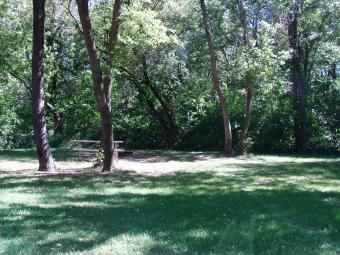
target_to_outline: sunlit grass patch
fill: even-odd
[[[78,171],[74,174],[63,174],[42,175],[31,172],[24,173],[7,171],[0,172],[0,254],[144,254],[149,255],[162,254],[201,254],[214,255],[221,254],[340,254],[340,161],[335,158],[307,158],[268,156],[257,156],[247,159],[240,158],[226,159],[217,155],[206,157],[201,153],[182,154],[174,153],[169,155],[169,164],[166,160],[161,164],[154,162],[126,162],[120,171],[108,174],[102,174],[96,169],[87,170],[84,175]],[[159,157],[165,158],[167,154],[163,151]]]
[[[150,252],[155,252],[156,250],[158,254],[167,254],[166,246],[167,246],[166,242],[159,243],[155,240],[149,235],[145,233],[143,234],[132,234],[127,233],[111,238],[104,243],[95,247],[91,250],[86,253],[88,254],[95,255],[100,254],[104,255],[106,254],[129,255],[137,255],[150,254]]]

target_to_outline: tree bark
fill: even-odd
[[[243,29],[243,44],[245,47],[248,43],[248,31],[247,18],[245,8],[244,10],[244,5],[242,0],[238,0],[237,4],[238,6],[240,17],[241,24]]]
[[[303,65],[301,57],[301,50],[298,44],[298,36],[297,32],[298,22],[297,13],[295,12],[289,16],[289,20],[288,33],[290,46],[293,51],[292,61],[291,65],[292,79],[292,96],[294,107],[295,112],[294,119],[294,124],[295,144],[297,153],[305,153],[307,149],[308,140],[307,135],[307,117],[305,99],[305,90],[302,66]]]
[[[58,76],[56,73],[52,78],[51,84],[50,89],[51,87],[51,91],[52,97],[50,103],[47,102],[46,104],[51,111],[53,115],[54,123],[54,131],[60,135],[63,136],[64,130],[62,117],[63,117],[62,113],[57,111],[57,84]]]
[[[144,83],[134,78],[132,72],[130,72],[127,68],[123,67],[121,67],[122,72],[124,72],[129,80],[134,84],[140,95],[142,95],[144,99],[149,107],[151,111],[153,116],[159,121],[160,125],[164,130],[166,132],[170,135],[171,135],[171,131],[170,131],[166,121],[164,119],[160,111],[157,106],[150,97],[147,92],[148,91],[145,91],[142,85]]]
[[[247,133],[251,123],[251,116],[252,108],[254,93],[254,89],[249,79],[246,75],[245,79],[246,87],[245,85],[246,97],[246,110],[244,122],[239,136],[239,147],[238,149],[240,154],[244,154],[245,152],[245,141]],[[244,5],[242,0],[238,0],[238,7],[240,16],[240,20],[243,28],[243,46],[248,46],[249,42],[248,28],[246,12],[244,8]],[[257,23],[255,26],[256,30],[257,28]],[[255,32],[255,36],[257,36],[256,31]]]
[[[336,67],[336,62],[335,64],[334,62],[328,70],[328,77],[334,80],[338,79],[337,78]]]
[[[113,148],[113,132],[111,108],[111,100],[112,78],[111,72],[110,70],[112,62],[112,54],[116,44],[119,29],[120,19],[121,0],[116,0],[114,5],[112,21],[109,40],[107,48],[108,56],[105,65],[106,74],[102,72],[103,69],[93,33],[91,22],[89,15],[88,0],[77,0],[78,10],[81,24],[86,45],[90,61],[93,83],[94,92],[98,109],[100,113],[102,125],[101,138],[101,142],[104,152],[103,172],[114,170],[114,163],[113,159],[114,155]]]
[[[45,5],[45,0],[33,0],[33,43],[32,66],[32,94],[33,116],[33,121],[35,140],[39,163],[38,171],[55,171],[55,165],[49,145],[45,117],[44,85],[44,70],[43,66],[44,50],[44,39]]]
[[[224,153],[228,156],[232,156],[232,134],[227,103],[225,96],[220,85],[217,70],[217,61],[216,54],[214,49],[212,35],[210,31],[206,9],[205,0],[200,0],[201,10],[202,12],[203,22],[208,43],[209,52],[210,56],[211,67],[211,71],[213,83],[213,87],[217,93],[219,101],[222,111],[224,126]]]
[[[144,82],[147,87],[151,90],[152,94],[156,97],[163,109],[165,113],[167,119],[168,127],[171,143],[175,144],[175,143],[179,141],[179,137],[177,128],[175,122],[174,117],[174,113],[171,107],[166,101],[163,97],[158,89],[152,82],[148,74],[146,59],[144,55],[142,59],[143,63],[143,68]]]
[[[250,126],[251,120],[252,105],[254,94],[254,90],[252,86],[251,85],[247,85],[246,90],[246,109],[245,120],[242,129],[240,133],[239,142],[239,152],[240,154],[244,154],[245,152],[245,141],[247,132]]]

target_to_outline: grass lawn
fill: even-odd
[[[197,255],[228,254],[340,254],[340,159],[321,157],[301,157],[257,155],[247,158],[226,159],[215,153],[153,152],[138,153],[135,158],[121,160],[118,165],[120,171],[102,175],[98,169],[92,169],[88,162],[65,162],[64,154],[56,152],[58,163],[63,169],[62,173],[49,175],[38,173],[32,170],[37,166],[33,151],[1,151],[0,156],[0,254],[112,254],[116,255],[129,254],[144,254],[148,255],[163,254]]]

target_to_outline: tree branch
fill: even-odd
[[[111,54],[115,47],[117,42],[119,29],[120,23],[120,16],[121,10],[122,0],[115,0],[113,11],[112,22],[109,38],[107,50],[109,54]]]
[[[70,15],[74,21],[77,29],[81,34],[83,34],[83,30],[82,30],[80,25],[78,21],[74,15],[73,14],[70,8],[72,0],[69,0],[68,5],[69,6],[65,7]]]

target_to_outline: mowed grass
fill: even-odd
[[[86,169],[85,173],[43,175],[32,172],[0,170],[0,254],[144,254],[148,255],[163,254],[197,255],[230,254],[340,254],[340,159],[334,158],[311,157],[301,158],[285,156],[256,156],[246,159],[224,159],[218,154],[211,154],[204,157],[204,153],[171,153],[161,152],[163,159],[168,153],[169,157],[155,168],[152,162],[147,161],[140,163],[138,172],[132,163],[127,164],[130,169],[124,168],[116,173],[102,174],[97,170]],[[29,152],[0,152],[0,165],[3,160],[14,160],[19,163],[28,160],[35,161]],[[172,166],[177,170],[169,171]]]

